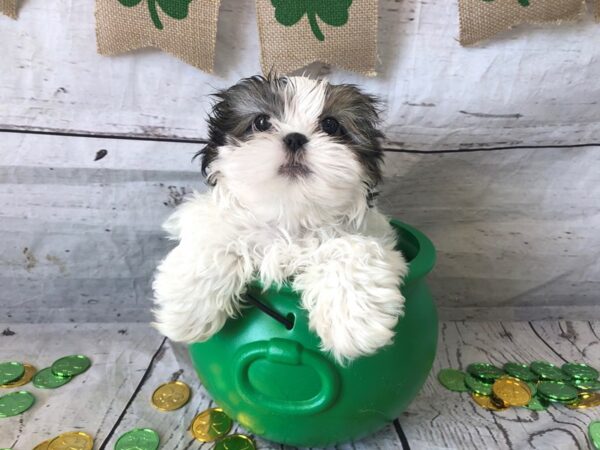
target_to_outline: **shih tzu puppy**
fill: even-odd
[[[227,320],[239,314],[246,284],[258,276],[266,286],[289,281],[302,296],[302,305],[308,312],[310,329],[320,337],[322,350],[330,352],[341,363],[375,352],[392,341],[396,324],[403,311],[404,299],[399,289],[408,268],[403,256],[395,250],[396,236],[387,219],[371,204],[381,177],[382,151],[379,141],[382,135],[378,129],[378,112],[375,99],[351,85],[335,85],[302,77],[256,77],[247,78],[218,94],[209,121],[209,142],[199,154],[202,158],[202,172],[211,188],[207,193],[195,193],[176,210],[164,225],[165,229],[178,244],[159,265],[154,283],[156,327],[171,340],[189,342],[206,340],[221,329]]]

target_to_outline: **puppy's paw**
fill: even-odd
[[[384,346],[392,342],[398,318],[403,314],[404,299],[399,288],[407,269],[405,261],[398,252],[384,248],[376,242],[362,237],[351,238],[345,237],[325,243],[319,250],[321,261],[309,267],[295,278],[294,287],[302,293],[303,306],[309,311],[309,325],[321,338],[323,350],[330,351],[337,361],[343,364],[357,357],[372,354]]]
[[[187,342],[205,341],[222,328],[228,317],[235,317],[239,309],[239,301],[245,285],[252,273],[252,268],[234,256],[225,252],[215,252],[210,258],[185,246],[180,245],[169,253],[163,262],[159,265],[153,285],[155,307],[154,312],[156,320],[154,326],[163,334],[173,340]]]

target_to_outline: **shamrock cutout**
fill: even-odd
[[[324,22],[329,25],[338,27],[346,24],[349,18],[349,14],[348,10],[352,3],[352,0],[271,0],[272,4],[275,8],[275,17],[278,22],[286,26],[292,26],[299,22],[304,15],[307,15],[312,32],[318,40],[323,41],[325,37],[319,27],[317,16]]]
[[[160,19],[157,8],[157,3],[165,14],[174,19],[180,20],[186,18],[189,12],[189,5],[192,0],[147,0],[150,15],[154,24],[157,29],[162,30],[164,27]],[[129,7],[134,7],[144,0],[117,0],[124,6]]]

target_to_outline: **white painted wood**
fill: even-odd
[[[179,450],[202,447],[211,448],[212,444],[206,444],[202,445],[194,439],[188,429],[196,415],[208,408],[216,406],[214,402],[201,384],[195,372],[185,346],[167,342],[149,369],[150,376],[145,381],[111,437],[102,443],[111,450],[119,436],[130,429],[142,426],[154,429],[161,437],[161,448],[168,450]],[[171,412],[162,412],[153,408],[150,403],[151,395],[160,384],[173,380],[179,380],[188,384],[192,390],[192,396],[189,403],[181,409]],[[336,447],[341,450],[367,450],[371,449],[388,450],[399,448],[399,441],[392,425],[371,436],[359,442]],[[248,432],[236,423],[232,429],[231,433],[240,433],[252,436],[260,450],[283,450],[281,445],[263,439]],[[284,447],[289,450],[294,447]]]
[[[0,445],[15,450],[25,450],[48,438],[68,430],[84,430],[94,435],[98,449],[111,449],[119,436],[133,427],[151,427],[161,435],[161,448],[167,450],[212,447],[194,441],[188,431],[189,425],[197,413],[214,404],[198,380],[184,345],[171,345],[146,326],[135,324],[66,324],[18,325],[0,324],[0,330],[11,330],[0,335],[0,360],[18,359],[43,367],[64,354],[79,352],[89,355],[94,363],[91,369],[65,386],[53,391],[43,391],[27,385],[39,400],[33,409],[16,418],[4,419],[0,425]],[[545,412],[532,412],[525,409],[513,409],[499,413],[490,413],[475,406],[467,395],[446,391],[435,379],[438,370],[445,367],[464,368],[471,362],[482,361],[500,365],[508,361],[530,362],[538,358],[559,364],[566,360],[586,362],[598,366],[600,327],[597,322],[491,322],[485,323],[445,322],[441,324],[438,354],[432,372],[420,394],[399,420],[412,450],[529,449],[587,449],[586,429],[589,422],[598,418],[598,410],[572,411],[556,405]],[[193,394],[190,402],[182,409],[167,413],[157,411],[149,404],[152,393],[160,383],[177,379],[191,385]],[[341,450],[393,450],[402,448],[397,434],[391,425],[362,441],[336,446]],[[291,450],[295,449],[256,438],[259,450]],[[234,431],[247,432],[235,426]]]
[[[136,324],[58,324],[37,326],[11,323],[0,324],[0,361],[15,360],[31,363],[39,369],[47,367],[60,357],[80,353],[87,355],[94,362],[90,369],[63,387],[53,390],[36,389],[31,383],[18,389],[31,391],[36,398],[36,403],[30,410],[19,416],[0,420],[0,447],[16,450],[30,450],[36,445],[63,432],[80,430],[88,432],[101,442],[105,438],[139,383],[154,353],[163,339],[146,325]],[[17,389],[0,390],[0,395]]]
[[[472,323],[454,322],[442,323],[438,352],[432,373],[422,392],[400,419],[412,449],[418,450],[465,449],[542,449],[546,450],[587,449],[587,425],[598,418],[598,410],[573,411],[561,406],[553,406],[545,412],[533,412],[522,408],[496,413],[485,411],[474,404],[468,395],[447,391],[434,378],[441,368],[450,367],[464,370],[470,362],[489,362],[500,366],[508,361],[530,362],[539,359],[559,364],[564,363],[556,352],[573,355],[572,361],[586,361],[598,366],[598,356],[581,357],[576,346],[586,346],[590,348],[598,344],[598,337],[589,333],[590,322],[570,322],[569,327],[579,339],[575,347],[569,340],[561,340],[559,328],[553,322],[505,322]],[[544,342],[538,335],[544,336]]]
[[[371,80],[336,70],[330,75],[333,80],[359,83],[385,100],[388,110],[385,128],[390,144],[397,147],[438,149],[481,146],[580,144],[600,141],[599,108],[600,88],[595,80],[600,67],[599,48],[600,29],[589,16],[580,23],[541,27],[520,27],[476,48],[461,48],[456,40],[458,29],[456,1],[380,0],[380,76]],[[206,137],[204,117],[208,109],[208,93],[259,71],[259,50],[253,1],[223,0],[218,33],[216,75],[207,75],[157,50],[144,50],[113,58],[96,55],[92,0],[82,2],[31,0],[22,6],[18,22],[0,18],[0,127],[72,130],[93,132],[190,137]],[[329,70],[316,64],[313,71],[324,73]]]
[[[379,204],[383,211],[421,229],[432,238],[439,252],[438,264],[430,278],[430,284],[444,319],[522,320],[552,318],[600,318],[597,293],[600,289],[600,236],[598,232],[600,212],[600,148],[581,149],[538,149],[439,155],[387,154],[386,175]],[[150,319],[151,276],[156,265],[171,247],[159,226],[187,192],[204,189],[197,164],[190,161],[199,145],[98,139],[72,138],[0,133],[0,301],[5,319],[28,322],[72,320],[79,321],[143,321]],[[93,161],[99,149],[108,150],[105,158]]]
[[[74,320],[79,321],[143,321],[149,319],[151,276],[159,260],[164,257],[172,245],[164,237],[161,224],[186,193],[204,188],[197,166],[190,161],[198,146],[187,144],[168,144],[132,141],[50,137],[14,134],[3,134],[0,146],[0,274],[2,313],[8,319],[28,322]],[[99,149],[107,150],[107,155],[99,161],[93,161]],[[35,156],[34,148],[42,151],[43,159]]]
[[[383,210],[419,227],[428,234],[438,249],[438,263],[430,277],[430,284],[446,319],[525,320],[559,317],[586,319],[597,317],[600,312],[597,293],[600,289],[600,236],[598,232],[600,213],[600,148],[585,149],[538,149],[434,155],[387,154],[386,174],[380,206]]]

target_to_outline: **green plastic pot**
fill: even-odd
[[[231,417],[249,431],[275,442],[304,447],[321,447],[358,439],[381,428],[401,414],[416,396],[430,372],[436,351],[438,324],[436,308],[424,279],[435,263],[435,250],[429,239],[418,230],[394,220],[392,224],[398,232],[398,247],[409,261],[410,269],[402,289],[406,300],[404,317],[398,321],[394,343],[371,356],[359,358],[346,367],[338,366],[331,356],[319,350],[319,338],[308,329],[306,311],[300,307],[300,295],[289,287],[264,289],[257,280],[249,286],[249,293],[270,308],[294,320],[291,330],[256,307],[244,309],[241,318],[228,321],[221,331],[207,341],[190,345],[191,358],[202,382],[215,401]]]

